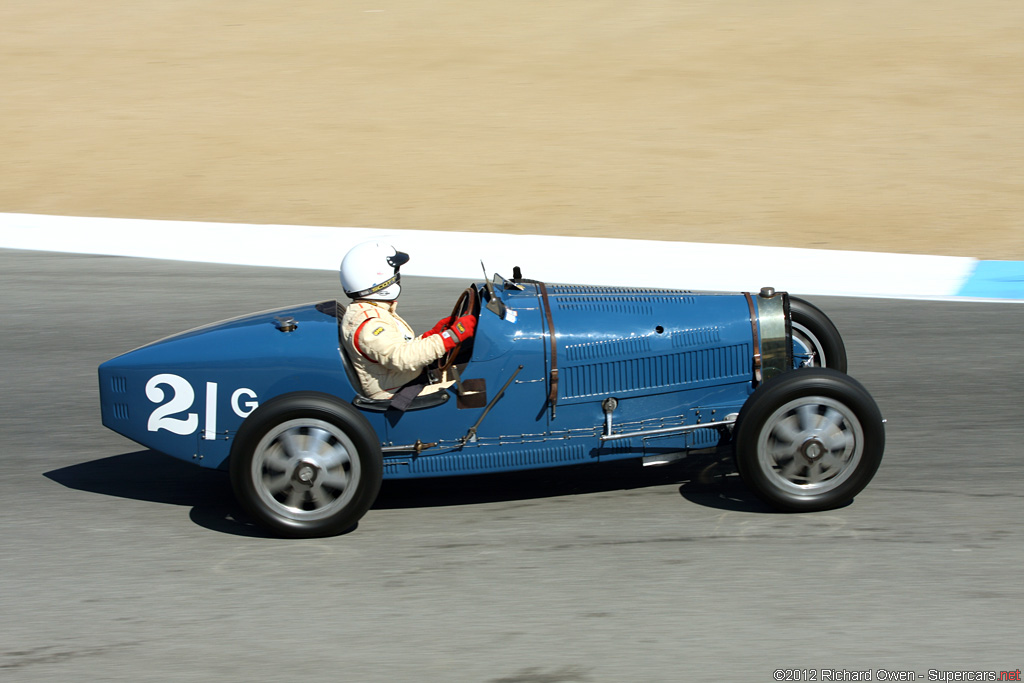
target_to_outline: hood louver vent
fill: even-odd
[[[720,342],[721,336],[719,328],[715,327],[707,327],[694,329],[677,331],[672,333],[672,346],[675,348],[683,348],[697,346],[706,346],[716,344]]]
[[[566,360],[573,362],[592,360],[611,357],[634,356],[641,354],[646,354],[650,352],[650,344],[647,337],[632,337],[618,340],[607,340],[566,346]]]
[[[716,380],[746,376],[750,370],[750,357],[749,346],[743,344],[667,355],[642,357],[625,360],[566,367],[562,375],[565,398],[579,398],[589,396],[638,393],[666,387],[691,385]]]
[[[682,304],[693,303],[693,297],[682,291],[629,290],[593,287],[580,287],[557,286],[548,288],[556,310],[565,311],[581,311],[597,314],[625,314],[643,316],[652,316],[655,305],[662,305],[666,303]]]
[[[577,285],[549,285],[548,289],[550,296],[609,296],[618,298],[639,297],[648,297],[661,300],[676,300],[681,298],[692,299],[692,292],[685,290],[673,290],[638,288],[623,288]]]

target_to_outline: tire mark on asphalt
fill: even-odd
[[[37,665],[59,663],[84,657],[102,655],[119,650],[139,645],[139,642],[126,642],[106,646],[86,648],[62,649],[57,646],[44,646],[23,650],[0,652],[0,656],[3,660],[0,664],[0,670],[21,669]]]
[[[590,680],[590,669],[574,666],[568,666],[549,672],[544,672],[538,667],[527,668],[509,676],[494,679],[490,679],[489,683],[583,683]]]

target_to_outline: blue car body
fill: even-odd
[[[298,537],[333,535],[354,527],[375,500],[382,480],[493,473],[636,458],[653,465],[668,462],[684,452],[732,443],[738,472],[762,498],[784,511],[816,511],[842,505],[865,487],[879,465],[884,445],[883,421],[872,398],[859,383],[845,375],[846,353],[840,335],[826,315],[808,303],[767,288],[755,295],[557,285],[499,278],[469,286],[452,315],[477,315],[476,335],[444,360],[459,380],[453,386],[417,396],[406,409],[361,395],[355,371],[340,340],[341,305],[334,301],[278,309],[213,324],[158,341],[108,361],[98,368],[103,424],[147,447],[210,468],[229,469],[236,496],[254,521],[280,535]]]
[[[721,439],[721,424],[738,412],[756,385],[756,358],[762,356],[765,333],[749,295],[511,283],[472,285],[481,300],[501,302],[481,309],[470,356],[460,375],[467,384],[482,388],[487,404],[504,391],[469,437],[487,405],[461,406],[454,387],[423,406],[400,413],[360,397],[338,335],[341,307],[330,301],[258,313],[188,331],[153,343],[106,362],[99,369],[103,425],[147,447],[210,468],[226,468],[234,437],[243,421],[268,399],[295,392],[320,392],[354,405],[370,424],[381,441],[385,479],[471,474],[606,461],[714,446]],[[618,404],[609,416],[605,399],[612,397]],[[551,386],[557,375],[557,394],[552,401]],[[787,328],[782,327],[783,343],[789,344]],[[777,294],[779,311],[786,295]]]

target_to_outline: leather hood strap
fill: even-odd
[[[554,418],[558,395],[559,373],[557,359],[557,345],[551,305],[546,284],[535,280],[522,279],[517,282],[536,285],[540,291],[549,333],[551,365],[549,380],[549,394],[547,399],[552,411],[552,418]]]

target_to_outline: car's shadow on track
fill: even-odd
[[[82,463],[46,472],[44,476],[68,488],[117,497],[191,508],[190,517],[194,523],[209,529],[235,535],[270,538],[269,534],[245,519],[240,507],[235,501],[227,472],[209,470],[148,450],[143,450]]]
[[[498,474],[418,480],[386,480],[372,509],[399,509],[482,504],[672,485],[677,485],[682,498],[699,505],[725,510],[756,513],[772,513],[771,509],[744,486],[735,472],[730,454],[726,452],[692,454],[677,463],[656,467],[644,467],[633,461]],[[46,472],[44,476],[65,487],[98,494],[192,508],[189,518],[199,526],[222,533],[267,539],[268,534],[248,520],[235,500],[227,472],[203,469],[149,450],[145,450],[90,461]]]

